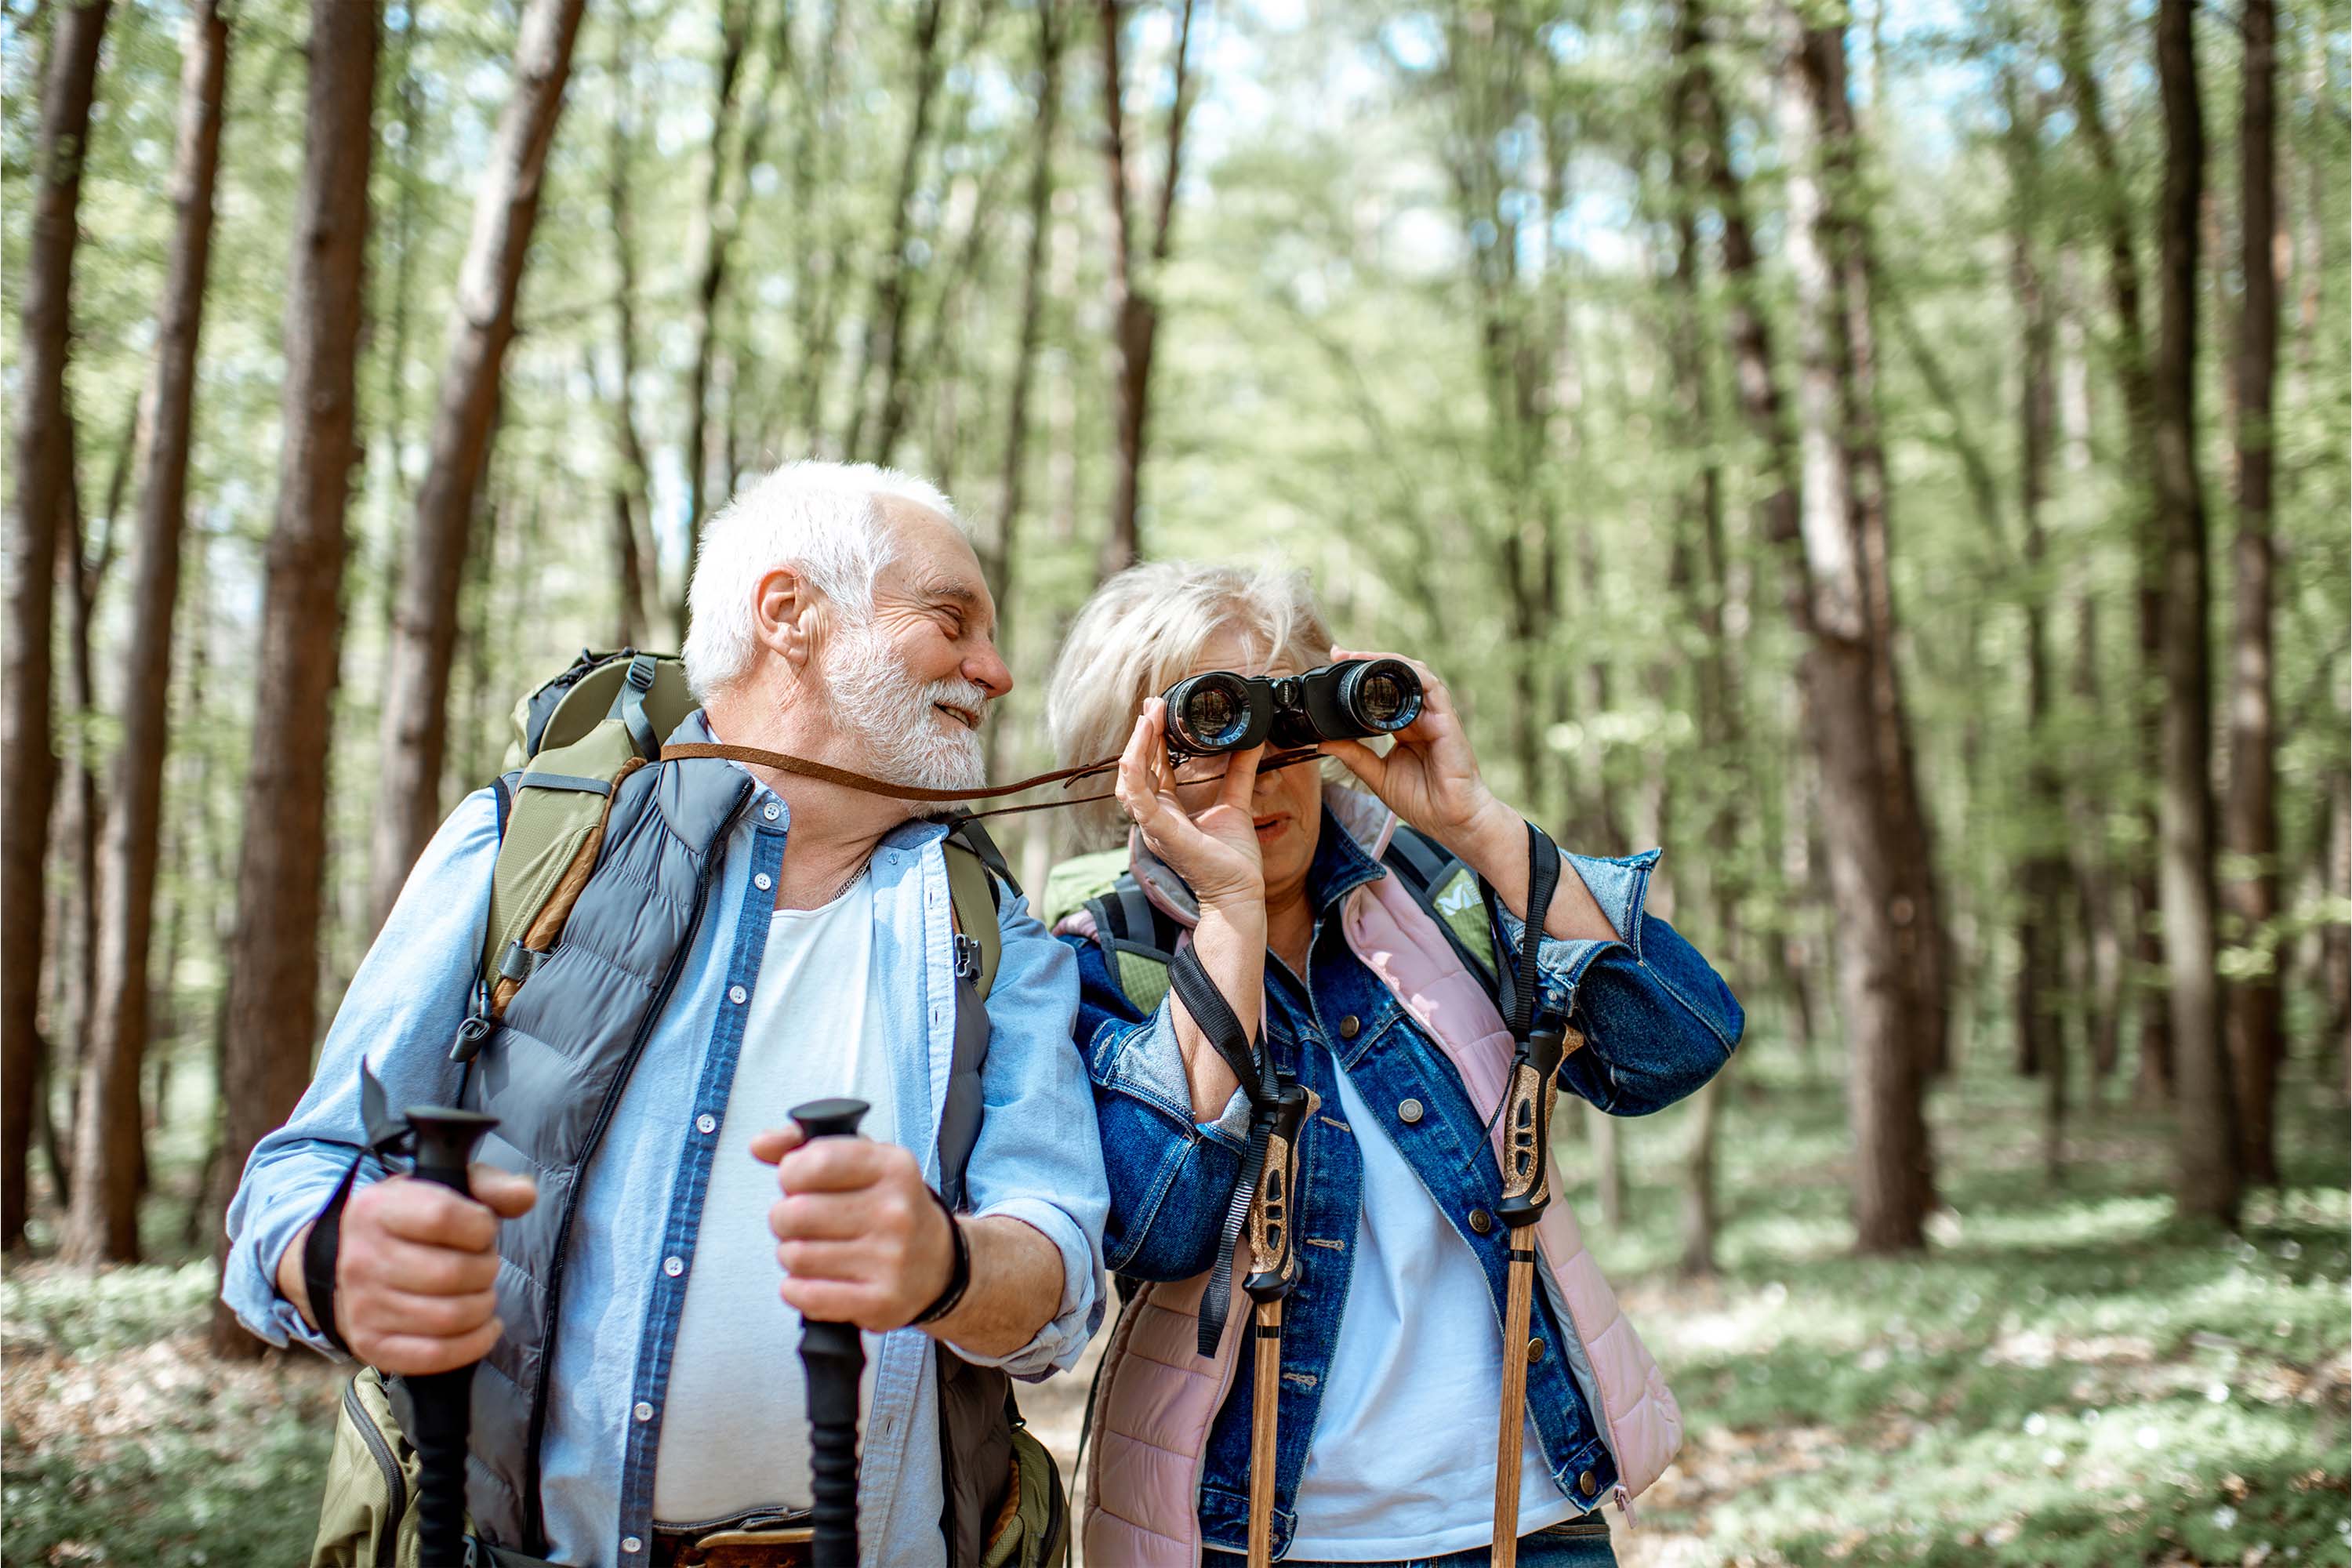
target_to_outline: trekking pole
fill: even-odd
[[[1254,1302],[1255,1378],[1250,1448],[1249,1527],[1247,1568],[1268,1568],[1275,1493],[1280,1371],[1280,1349],[1284,1300],[1295,1286],[1298,1274],[1289,1215],[1297,1199],[1298,1137],[1305,1117],[1320,1104],[1318,1096],[1286,1075],[1262,1113],[1268,1122],[1264,1158],[1247,1223],[1252,1268],[1242,1287]]]
[[[856,1568],[858,1558],[857,1481],[858,1476],[857,1422],[864,1355],[860,1332],[855,1324],[804,1319],[801,1345],[811,1437],[813,1568]],[[843,1098],[807,1102],[789,1113],[808,1139],[855,1135],[870,1105],[863,1100]]]
[[[1553,1082],[1563,1055],[1563,1035],[1551,1029],[1531,1030],[1515,1056],[1506,1105],[1507,1134],[1503,1195],[1495,1207],[1509,1238],[1506,1324],[1503,1341],[1501,1409],[1496,1454],[1495,1523],[1490,1555],[1494,1568],[1515,1568],[1536,1251],[1533,1227],[1549,1202],[1549,1127],[1554,1100]]]
[[[467,1475],[474,1363],[407,1379],[416,1420],[410,1438],[419,1457],[420,1568],[467,1568],[469,1559],[467,1537]],[[468,1166],[478,1141],[499,1123],[497,1118],[482,1113],[442,1107],[412,1107],[405,1117],[415,1137],[413,1176],[471,1197]]]

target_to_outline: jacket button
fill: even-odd
[[[1493,1222],[1490,1215],[1481,1207],[1471,1210],[1467,1220],[1473,1231],[1482,1236],[1491,1232]]]
[[[1596,1491],[1596,1481],[1591,1471],[1587,1470],[1580,1473],[1578,1479],[1580,1491],[1586,1497],[1591,1497]]]
[[[1547,1347],[1544,1340],[1540,1337],[1532,1338],[1528,1346],[1527,1358],[1530,1364],[1540,1363],[1546,1354]]]
[[[1359,1033],[1361,1026],[1357,1016],[1349,1015],[1343,1017],[1339,1026],[1339,1032],[1343,1039],[1353,1039]]]
[[[1417,1099],[1408,1098],[1400,1102],[1398,1109],[1398,1114],[1401,1120],[1408,1124],[1416,1123],[1422,1119],[1423,1112],[1423,1106]]]

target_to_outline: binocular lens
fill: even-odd
[[[1233,747],[1248,725],[1251,715],[1247,697],[1236,678],[1212,674],[1183,682],[1171,705],[1172,726],[1186,746],[1197,751],[1213,752]]]
[[[1382,659],[1360,663],[1349,671],[1341,700],[1349,718],[1373,732],[1392,732],[1407,727],[1419,718],[1423,704],[1423,687],[1412,668],[1395,659]]]

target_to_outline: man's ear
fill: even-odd
[[[755,587],[752,635],[763,647],[782,658],[796,674],[806,667],[823,617],[818,612],[818,597],[803,578],[789,566],[777,566],[761,576]]]

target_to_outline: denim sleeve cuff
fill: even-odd
[[[1039,1381],[1055,1372],[1073,1368],[1104,1316],[1102,1279],[1093,1246],[1080,1225],[1059,1207],[1038,1198],[1014,1197],[989,1206],[975,1217],[1006,1216],[1027,1224],[1052,1241],[1061,1255],[1064,1280],[1055,1316],[1023,1348],[1003,1356],[986,1356],[957,1345],[957,1354],[976,1365],[996,1367],[1025,1381]]]
[[[1097,1080],[1106,1088],[1158,1107],[1181,1124],[1191,1124],[1201,1133],[1242,1149],[1247,1144],[1249,1114],[1246,1099],[1237,1088],[1222,1113],[1212,1121],[1197,1122],[1192,1116],[1192,1095],[1187,1066],[1172,1024],[1172,996],[1163,999],[1150,1020],[1143,1026],[1126,1026],[1119,1038],[1108,1037],[1115,1026],[1108,1026],[1097,1044]]]
[[[1615,941],[1541,937],[1538,947],[1538,964],[1545,1008],[1564,1015],[1571,1005],[1577,984],[1588,968],[1604,952],[1622,945],[1639,958],[1640,934],[1652,870],[1663,853],[1655,847],[1633,857],[1614,858],[1562,854],[1568,868],[1581,879],[1617,936]],[[1525,922],[1496,900],[1500,934],[1514,963],[1525,938]]]
[[[310,1178],[276,1194],[233,1239],[224,1272],[221,1297],[248,1330],[272,1346],[303,1345],[335,1362],[350,1359],[305,1321],[299,1310],[277,1291],[275,1268],[299,1231],[319,1215],[341,1179],[338,1172]]]

